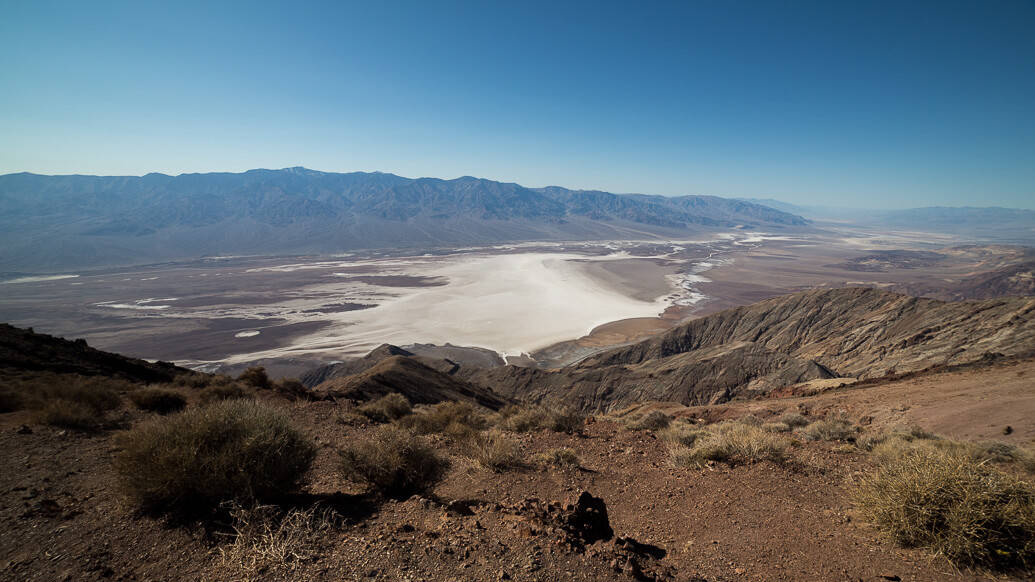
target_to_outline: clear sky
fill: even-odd
[[[797,203],[868,207],[990,205],[1035,208],[1035,0],[842,1],[570,2],[386,2],[200,2],[0,0],[0,172],[126,174],[231,171],[300,165],[324,171],[382,170],[412,177],[472,175],[535,186],[554,185],[624,192],[770,197]]]

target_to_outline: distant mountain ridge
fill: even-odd
[[[589,240],[639,236],[678,237],[711,229],[750,228],[781,229],[807,226],[807,219],[754,203],[711,196],[669,197],[567,189],[558,187],[535,188],[472,177],[445,180],[434,178],[406,178],[386,173],[328,173],[298,167],[233,173],[128,176],[44,175],[21,173],[0,176],[0,241],[7,250],[0,258],[0,271],[41,272],[60,268],[125,264],[222,254],[265,254],[321,252],[368,248],[447,246],[533,240]]]

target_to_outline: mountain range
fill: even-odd
[[[0,258],[0,272],[46,272],[65,268],[131,264],[229,254],[278,254],[343,251],[353,249],[427,247],[539,240],[590,240],[655,237],[679,238],[701,232],[737,228],[787,229],[807,226],[807,219],[755,203],[710,196],[669,197],[567,189],[559,187],[533,188],[467,176],[451,180],[431,178],[410,179],[387,173],[328,173],[297,167],[232,173],[128,176],[44,175],[21,173],[0,176],[0,242],[6,250]]]

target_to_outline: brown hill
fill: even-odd
[[[1021,263],[964,278],[955,282],[937,285],[925,284],[906,284],[894,286],[893,290],[911,294],[946,300],[986,299],[1010,296],[1035,296],[1035,260]]]
[[[154,383],[171,381],[175,376],[190,371],[166,362],[153,363],[98,350],[88,346],[85,340],[68,340],[44,334],[35,333],[32,329],[22,329],[6,324],[0,324],[0,372],[26,371],[31,372],[48,372],[113,377],[131,381]]]
[[[364,371],[352,375],[331,379],[320,384],[313,391],[322,398],[346,398],[354,400],[370,400],[393,392],[402,394],[415,404],[432,404],[444,401],[459,401],[470,402],[491,409],[496,410],[511,402],[489,390],[469,383],[432,368],[413,358],[402,355],[391,355],[374,364]]]
[[[535,401],[556,401],[585,410],[600,411],[647,400],[673,401],[686,405],[715,403],[762,394],[775,388],[809,380],[836,377],[871,378],[941,365],[971,362],[992,354],[1015,355],[1035,351],[1035,299],[1011,298],[974,302],[943,302],[861,287],[803,292],[717,313],[685,324],[655,338],[604,353],[555,372],[508,368],[464,372],[470,380],[508,396]]]

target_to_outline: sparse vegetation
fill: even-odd
[[[780,433],[788,433],[793,431],[791,426],[783,422],[768,422],[761,425],[760,424],[760,428],[769,432]]]
[[[698,439],[707,434],[707,431],[684,422],[671,423],[667,428],[663,429],[657,433],[658,437],[665,441],[685,447],[691,447],[696,443]]]
[[[294,509],[286,512],[275,506],[263,505],[247,509],[238,507],[231,511],[233,542],[219,548],[217,567],[230,580],[237,582],[256,582],[269,579],[274,576],[288,576],[319,555],[320,542],[337,524],[338,518],[329,510],[317,506],[306,509]]]
[[[202,390],[200,394],[200,399],[202,404],[207,404],[226,400],[241,399],[249,399],[255,396],[239,384],[235,383],[217,383],[210,385]]]
[[[5,387],[0,393],[0,410],[8,412],[24,409],[33,410],[33,422],[67,428],[85,430],[96,428],[103,422],[107,411],[117,409],[122,403],[119,392],[134,390],[136,385],[116,379],[65,374],[43,373],[30,373],[5,378]]]
[[[895,542],[906,547],[923,547],[944,555],[958,565],[999,568],[1026,567],[1035,562],[1035,492],[1031,485],[994,468],[987,463],[976,461],[964,451],[941,449],[931,446],[917,446],[884,460],[883,465],[874,475],[864,478],[857,493],[857,502],[862,513]]]
[[[857,429],[848,420],[841,418],[829,418],[817,421],[809,425],[802,432],[806,439],[814,441],[831,441],[854,442],[858,433]]]
[[[269,389],[273,388],[273,384],[267,374],[264,367],[260,366],[248,368],[238,376],[237,381],[247,385],[259,389]]]
[[[485,416],[475,410],[473,406],[467,403],[457,402],[441,402],[431,407],[427,407],[399,419],[398,424],[402,427],[423,435],[437,433],[459,439],[470,437],[474,433],[487,427],[488,421]]]
[[[103,419],[103,413],[83,403],[59,398],[48,401],[33,414],[33,418],[37,423],[71,429],[88,430],[96,428]]]
[[[186,397],[181,393],[174,390],[159,388],[143,388],[129,393],[129,399],[140,409],[156,412],[160,414],[166,414],[179,411],[186,407],[187,403]]]
[[[497,472],[501,472],[511,469],[518,468],[523,465],[518,444],[498,430],[490,430],[484,433],[477,434],[469,440],[470,456],[484,468]]]
[[[809,419],[801,414],[793,412],[787,412],[779,417],[778,422],[785,424],[792,428],[798,428],[806,426],[810,423]]]
[[[632,430],[642,430],[659,431],[668,427],[673,420],[670,416],[660,411],[655,410],[627,424],[627,427]]]
[[[148,421],[120,436],[121,451],[116,460],[116,468],[127,493],[142,506],[159,509],[208,510],[227,500],[245,503],[273,498],[294,490],[304,480],[315,457],[316,447],[290,424],[286,416],[268,405],[248,400],[237,399],[195,408],[173,416]]]
[[[731,464],[750,463],[766,460],[780,462],[785,460],[790,443],[786,438],[752,425],[736,422],[723,422],[709,427],[705,433],[697,437],[691,447],[676,446],[672,452],[672,462],[678,466],[698,466],[713,461]]]
[[[585,422],[585,415],[576,411],[566,410],[553,411],[540,406],[524,407],[517,405],[508,405],[499,411],[496,423],[502,428],[515,432],[530,432],[543,429],[571,434],[581,432]]]
[[[579,467],[579,459],[575,450],[570,448],[556,448],[545,452],[534,455],[532,459],[536,464],[544,466],[563,467]]]
[[[367,484],[373,490],[386,495],[399,495],[430,490],[444,476],[449,464],[448,460],[441,456],[420,437],[405,429],[392,425],[381,426],[369,439],[352,443],[341,452],[341,473],[346,479]]]
[[[398,419],[404,416],[411,414],[412,410],[411,404],[407,398],[401,394],[397,393],[392,393],[384,395],[380,398],[357,407],[357,412],[365,416],[375,422],[379,422],[383,423]]]

